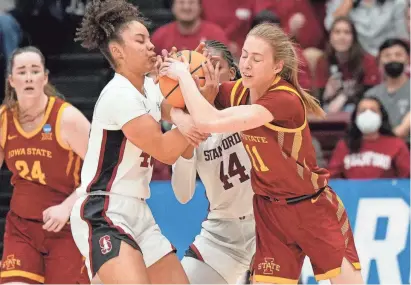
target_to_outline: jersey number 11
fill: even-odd
[[[224,190],[228,190],[233,187],[233,184],[229,182],[229,179],[237,175],[239,175],[239,179],[241,183],[246,181],[250,178],[248,174],[245,173],[246,169],[241,163],[236,153],[231,153],[229,157],[228,168],[228,174],[225,174],[224,167],[224,161],[221,161],[220,166],[220,179],[223,184]]]

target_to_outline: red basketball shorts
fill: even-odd
[[[340,274],[343,258],[347,259],[352,264],[354,268],[360,270],[360,265],[354,242],[352,231],[343,203],[331,188],[327,187],[317,198],[303,201],[295,204],[281,205],[270,201],[259,195],[254,195],[253,203],[256,223],[256,253],[253,265],[254,275],[254,280],[258,282],[270,283],[297,284],[306,254],[310,259],[316,279],[321,280],[332,278]]]
[[[2,258],[0,274],[0,283],[15,282],[20,282],[32,284],[38,284],[42,283],[53,284],[90,284],[84,262],[84,260],[74,242],[69,226],[64,227],[59,233],[43,231],[43,222],[32,221],[21,218],[11,211],[7,214],[4,241],[3,258]]]

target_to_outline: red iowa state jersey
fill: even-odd
[[[81,164],[81,158],[74,153],[63,141],[60,136],[61,119],[63,111],[69,104],[56,97],[50,97],[42,123],[34,130],[30,132],[25,132],[19,123],[14,111],[3,109],[1,130],[2,134],[1,145],[4,151],[7,167],[12,173],[11,183],[14,187],[10,208],[14,212],[21,217],[31,219],[42,220],[42,213],[46,208],[61,203],[72,193],[79,184],[79,175]]]
[[[263,106],[273,114],[274,120],[260,127],[242,132],[241,137],[245,148],[253,165],[251,180],[253,189],[256,194],[278,198],[290,198],[315,193],[315,191],[327,185],[329,174],[328,170],[317,167],[315,151],[312,142],[310,131],[307,122],[305,106],[299,94],[292,85],[277,76],[268,91],[253,104],[258,104]],[[221,85],[219,95],[217,99],[218,103],[224,107],[247,105],[250,90],[244,88],[241,79],[233,83],[228,83]]]

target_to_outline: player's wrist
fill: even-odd
[[[191,79],[191,75],[188,69],[179,69],[177,73],[177,79],[180,81],[186,80],[187,77],[190,77]]]

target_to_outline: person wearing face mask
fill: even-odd
[[[410,129],[410,79],[406,72],[406,66],[409,65],[409,58],[410,50],[408,44],[400,39],[389,39],[382,44],[379,50],[379,55],[378,59],[380,67],[383,70],[384,78],[382,83],[368,90],[365,94],[366,97],[375,97],[379,99],[389,115],[390,123],[393,128],[393,133],[397,136],[403,138],[409,143],[410,141],[409,135]]]
[[[394,178],[406,178],[410,176],[410,153],[404,141],[393,134],[389,121],[389,117],[387,112],[382,104],[377,98],[369,97],[361,100],[352,114],[351,119],[351,125],[348,131],[346,138],[338,142],[330,161],[328,168],[332,178],[363,179]]]

